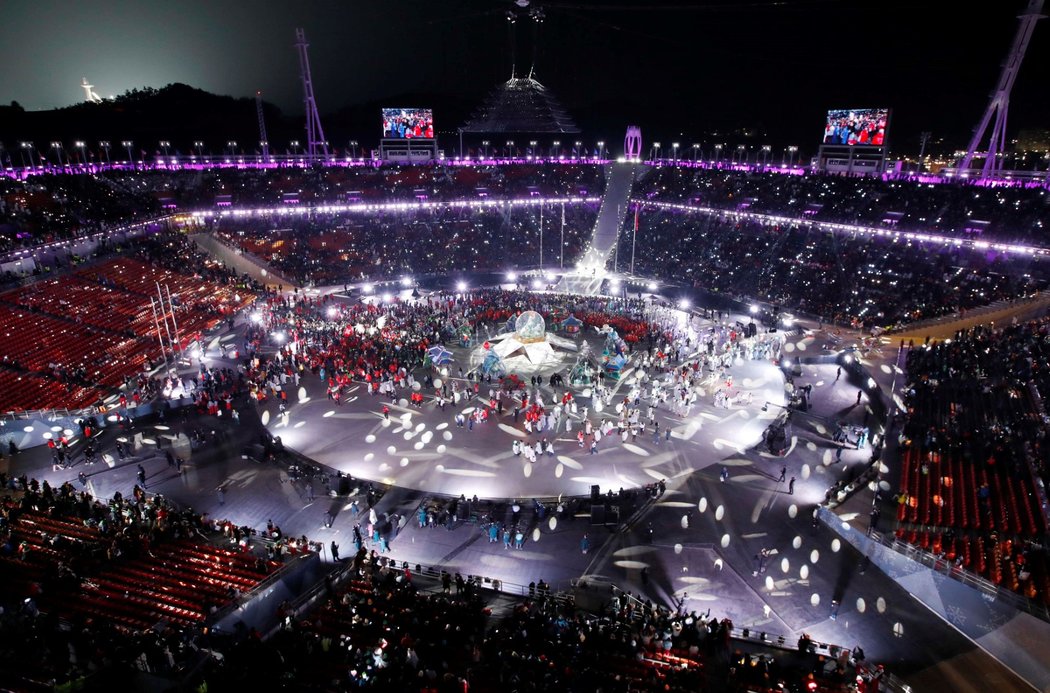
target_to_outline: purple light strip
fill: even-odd
[[[89,175],[107,171],[165,171],[218,169],[255,170],[298,168],[311,168],[316,164],[304,157],[273,157],[264,161],[259,157],[185,157],[157,157],[136,162],[118,161],[103,163],[36,166],[32,167],[8,167],[0,171],[0,175],[11,178],[21,180],[33,175],[79,174]],[[546,164],[579,165],[602,165],[610,163],[610,159],[594,157],[580,157],[560,155],[555,157],[533,156],[504,158],[500,157],[441,157],[435,161],[452,166]],[[378,167],[386,163],[412,166],[429,164],[433,161],[404,163],[379,159],[346,157],[329,159],[324,165],[337,168]]]
[[[855,233],[887,239],[932,243],[976,250],[993,250],[1001,252],[1043,257],[1050,257],[1050,248],[967,239],[913,231],[899,231],[881,228],[840,223],[816,221],[809,219],[751,212],[735,211],[710,207],[635,199],[632,203],[664,209],[724,217],[734,220],[756,221],[765,223],[794,224],[811,226],[825,231]]]
[[[328,214],[350,213],[355,214],[366,214],[380,212],[397,212],[418,210],[470,208],[485,209],[498,208],[505,205],[526,207],[548,204],[556,205],[561,204],[574,205],[599,203],[602,197],[567,197],[507,199],[463,200],[340,204],[333,204],[310,206],[258,207],[254,208],[226,207],[222,209],[197,210],[185,214],[196,218],[223,217],[245,217],[274,215],[287,216],[303,216],[317,213]]]

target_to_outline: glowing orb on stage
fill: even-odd
[[[522,313],[515,321],[515,336],[517,340],[525,344],[532,343],[541,342],[545,340],[545,322],[543,317],[535,311],[530,310]]]

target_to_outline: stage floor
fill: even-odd
[[[589,494],[594,484],[603,491],[637,487],[665,479],[683,477],[714,464],[733,466],[733,460],[761,442],[763,431],[782,410],[778,405],[762,411],[764,403],[785,404],[784,374],[768,361],[738,361],[731,369],[735,393],[751,392],[752,404],[722,408],[714,406],[713,385],[707,384],[686,418],[677,416],[667,407],[657,408],[661,436],[655,441],[651,429],[624,443],[616,434],[601,438],[597,454],[590,454],[590,439],[580,448],[577,438],[585,406],[595,427],[601,419],[618,420],[612,407],[596,414],[587,388],[560,388],[557,395],[569,389],[577,400],[578,410],[571,432],[566,432],[564,421],[558,433],[526,434],[523,419],[515,420],[505,398],[505,414],[473,426],[456,427],[456,413],[469,414],[477,401],[448,404],[442,412],[430,395],[421,410],[407,404],[410,389],[401,390],[395,403],[387,396],[369,396],[365,384],[356,384],[345,392],[341,406],[326,398],[324,383],[311,374],[302,380],[298,392],[289,384],[289,406],[283,416],[272,399],[259,411],[265,425],[287,447],[351,476],[429,492],[490,498],[546,497]],[[553,439],[554,456],[541,455],[534,464],[512,453],[513,440],[533,443],[544,438]],[[626,395],[636,374],[632,363],[614,390],[619,399]],[[450,368],[455,375],[459,363],[467,363],[467,350],[452,349],[457,359]],[[555,392],[545,385],[542,389],[544,402],[550,402]],[[383,404],[390,405],[390,421],[383,420]],[[648,406],[642,398],[642,417],[646,417]],[[665,436],[668,426],[672,432],[670,440]]]

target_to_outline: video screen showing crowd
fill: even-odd
[[[872,109],[834,109],[828,111],[823,141],[824,145],[873,146],[884,146],[889,114],[889,108],[874,108]]]
[[[383,122],[383,138],[388,139],[434,139],[433,114],[432,109],[422,108],[383,108],[382,112]]]

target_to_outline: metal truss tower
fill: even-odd
[[[984,179],[992,176],[1000,170],[1002,165],[1001,155],[1005,147],[1005,132],[1010,93],[1018,72],[1037,21],[1044,17],[1041,13],[1045,0],[1030,0],[1024,13],[1019,16],[1020,25],[1008,58],[1003,65],[998,84],[980,122],[958,167],[961,172],[969,169],[993,116],[995,117],[980,178]]]
[[[265,123],[261,91],[257,91],[256,96],[256,107],[260,140],[260,144],[263,160],[266,161],[270,158],[269,146]]]
[[[315,161],[323,155],[323,161],[329,161],[328,143],[325,139],[314,95],[307,50],[308,46],[303,29],[297,27],[296,32],[297,41],[296,46],[298,51],[300,64],[300,74],[303,86],[306,115],[307,155],[310,161]]]

